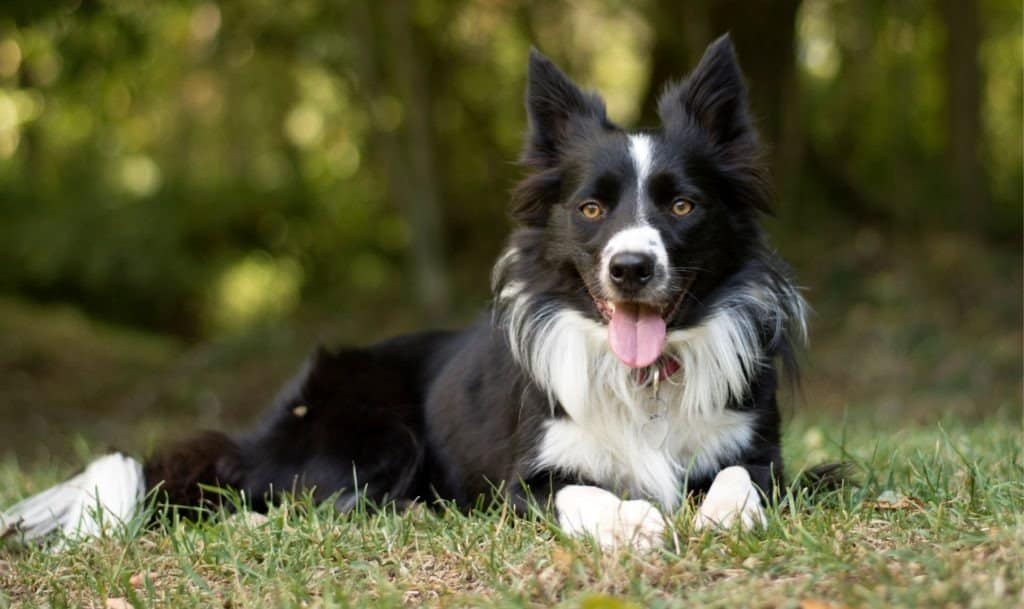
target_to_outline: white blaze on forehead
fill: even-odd
[[[651,172],[653,159],[653,142],[649,136],[641,134],[629,135],[629,149],[637,179],[636,204],[638,221],[645,221],[644,206],[645,192],[644,185]]]
[[[655,259],[657,268],[661,270],[660,276],[667,280],[669,263],[667,251],[659,231],[647,224],[642,224],[626,228],[613,235],[602,251],[601,276],[602,281],[609,282],[608,271],[611,258],[617,254],[627,252],[650,255]]]
[[[648,225],[632,226],[619,231],[609,240],[604,249],[603,254],[607,256],[622,252],[651,253],[658,259],[657,251],[666,256],[664,263],[667,264],[667,256],[660,232]],[[659,257],[659,262],[663,261]]]

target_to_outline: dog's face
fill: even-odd
[[[521,223],[545,231],[546,263],[567,271],[590,298],[582,300],[582,313],[609,325],[609,346],[625,365],[647,367],[660,356],[668,329],[683,321],[684,300],[712,290],[732,273],[759,240],[758,213],[767,209],[768,198],[756,134],[750,123],[743,79],[727,36],[710,45],[699,65],[685,81],[666,90],[659,103],[661,129],[629,134],[607,120],[603,103],[597,95],[583,92],[548,60],[534,51],[530,58],[527,106],[531,127],[522,160],[532,172],[518,187],[514,212]]]

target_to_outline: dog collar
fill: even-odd
[[[637,384],[641,386],[651,384],[669,379],[677,373],[681,368],[681,364],[678,359],[672,356],[662,356],[655,364],[646,368],[636,370],[635,374]],[[657,379],[656,381],[654,371],[657,371]]]

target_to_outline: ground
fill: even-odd
[[[418,507],[405,513],[362,511],[341,515],[299,499],[272,512],[267,519],[237,515],[198,525],[167,520],[152,530],[138,528],[98,543],[80,544],[63,553],[10,549],[0,552],[0,606],[161,607],[395,607],[411,605],[514,607],[798,607],[805,609],[852,607],[1024,607],[1024,479],[1019,420],[997,418],[973,426],[956,422],[881,430],[864,423],[797,420],[790,424],[786,443],[789,462],[796,468],[824,459],[847,458],[857,465],[862,483],[841,492],[809,499],[799,494],[771,514],[766,531],[694,533],[691,524],[693,505],[674,515],[675,528],[662,550],[645,555],[626,552],[603,554],[590,542],[564,539],[547,518],[515,519],[498,505],[467,515]],[[4,504],[72,473],[64,468],[26,471],[12,458],[0,463],[0,503]]]

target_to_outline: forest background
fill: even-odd
[[[526,123],[522,103],[527,52],[535,44],[581,83],[604,93],[612,119],[625,125],[655,125],[654,100],[667,80],[686,75],[709,40],[729,30],[747,76],[778,187],[777,215],[767,220],[773,244],[791,262],[814,310],[801,390],[786,398],[786,415],[833,420],[848,416],[884,426],[1021,416],[1022,32],[1020,4],[1009,0],[682,2],[670,0],[564,2],[382,0],[372,3],[325,0],[214,2],[136,0],[53,2],[14,0],[0,9],[0,456],[28,459],[68,458],[75,439],[139,450],[202,426],[241,427],[254,418],[315,343],[363,343],[415,328],[464,324],[487,304],[489,268],[511,226],[505,204],[520,171],[514,162]]]

